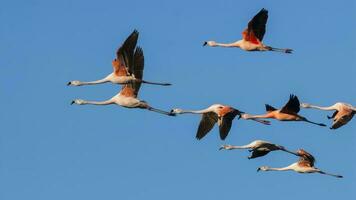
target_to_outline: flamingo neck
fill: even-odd
[[[332,110],[336,110],[335,106],[324,107],[313,105],[309,105],[310,109],[311,108],[322,110],[328,111]]]
[[[213,111],[214,110],[212,110],[208,108],[207,109],[199,110],[183,110],[179,113],[181,114],[185,114],[187,113],[194,114],[202,114]]]
[[[236,41],[238,42],[230,43],[215,43],[216,46],[225,47],[240,47],[240,45],[241,41]]]
[[[105,77],[105,78],[99,80],[86,82],[80,82],[79,85],[92,85],[105,83],[111,81],[107,78],[109,77]]]
[[[115,103],[114,102],[114,101],[110,99],[111,100],[101,101],[85,101],[84,104],[99,105],[107,105]]]
[[[284,171],[293,170],[291,166],[287,166],[288,167],[277,168],[273,168],[269,167],[265,170],[268,171]]]
[[[252,147],[249,145],[243,145],[241,146],[231,146],[231,149],[248,149]]]
[[[268,118],[272,118],[272,117],[268,112],[267,114],[261,115],[254,115],[244,114],[243,113],[242,118],[247,120],[250,119],[255,119]]]

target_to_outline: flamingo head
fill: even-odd
[[[226,150],[230,150],[234,148],[233,147],[232,145],[222,145],[219,149],[220,150],[224,150],[222,149]]]
[[[257,171],[257,172],[262,171],[268,171],[269,169],[269,167],[267,166],[262,166],[258,168]]]
[[[67,86],[81,86],[81,82],[77,80],[73,81],[71,81],[67,83]]]
[[[216,42],[214,41],[205,41],[203,44],[203,46],[207,46],[206,45],[214,47],[217,46]]]
[[[182,114],[183,112],[183,110],[179,108],[174,108],[176,109],[173,109],[169,112],[173,115],[178,114]]]
[[[76,99],[72,101],[71,104],[72,105],[73,104],[82,105],[86,104],[86,101],[85,101],[81,99]]]

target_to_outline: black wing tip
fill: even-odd
[[[143,53],[143,50],[141,46],[137,46],[135,51],[139,53]]]
[[[265,107],[266,111],[272,111],[276,110],[274,107],[268,104],[265,104]]]
[[[224,141],[226,139],[227,135],[225,136],[221,136],[220,134],[220,139]]]
[[[136,29],[134,29],[132,33],[131,34],[131,35],[136,34],[134,35],[139,35],[139,31]]]
[[[294,99],[299,101],[298,96],[293,94],[290,94],[290,99]]]
[[[265,104],[265,108],[267,112],[270,106],[269,104]]]

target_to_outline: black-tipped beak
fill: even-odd
[[[257,168],[257,172],[258,172],[262,169],[260,168],[261,167]]]
[[[72,105],[76,102],[74,101],[72,101],[71,104]]]
[[[203,44],[203,46],[206,46],[207,44],[206,40]]]
[[[67,86],[71,85],[71,82],[69,82],[68,81]]]
[[[219,149],[219,150],[223,150],[224,148],[222,145]]]

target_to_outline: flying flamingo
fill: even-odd
[[[262,8],[258,14],[256,14],[248,24],[248,26],[242,33],[242,35],[243,39],[235,42],[226,44],[220,43],[218,43],[214,41],[208,41],[204,42],[203,46],[207,45],[213,47],[218,47],[216,46],[225,47],[235,47],[240,48],[246,51],[275,51],[287,53],[292,53],[293,50],[288,48],[284,49],[278,48],[274,48],[263,44],[262,41],[265,33],[267,20],[268,18],[268,13],[267,9]]]
[[[134,30],[119,49],[118,49],[116,53],[118,57],[112,61],[113,68],[113,72],[104,78],[99,80],[88,82],[82,82],[77,80],[68,82],[67,86],[78,86],[87,85],[100,84],[104,83],[109,82],[116,84],[127,84],[133,82],[143,83],[150,84],[168,86],[172,84],[168,83],[159,83],[146,81],[134,76],[132,69],[127,68],[127,66],[130,66],[132,61],[133,55],[137,42],[139,34],[138,30]],[[126,66],[119,60],[122,60],[124,59],[127,64]]]
[[[214,126],[218,122],[220,137],[223,141],[227,136],[232,126],[232,122],[237,115],[241,116],[242,112],[232,107],[224,105],[218,104],[214,104],[209,107],[205,109],[196,111],[187,110],[183,110],[178,108],[171,110],[171,114],[183,114],[187,113],[196,114],[202,114],[202,118],[199,125],[196,135],[196,138],[199,140],[203,138]],[[269,121],[263,120],[254,120],[264,124],[269,125]]]
[[[328,115],[328,119],[333,119],[333,123],[330,129],[336,129],[348,123],[353,117],[356,113],[356,108],[349,104],[345,103],[338,102],[333,105],[328,107],[324,107],[316,106],[306,103],[302,103],[301,106],[301,107],[306,108],[312,108],[329,111],[335,110],[335,111],[331,117],[329,116]]]
[[[297,151],[297,154],[299,154],[300,158],[298,161],[298,162],[292,164],[286,167],[280,168],[272,168],[267,166],[263,166],[258,168],[257,171],[286,171],[291,170],[300,173],[319,173],[321,174],[333,176],[339,178],[343,178],[343,176],[329,173],[322,171],[314,166],[315,160],[313,156],[304,150],[302,149],[301,149]]]
[[[219,150],[226,149],[224,150],[243,149],[249,149],[249,152],[252,152],[251,156],[248,157],[248,159],[251,159],[267,155],[269,152],[279,150],[284,151],[298,156],[300,155],[292,151],[287,150],[285,147],[275,144],[271,143],[267,141],[259,140],[255,140],[249,144],[241,146],[226,145],[222,145]]]
[[[282,121],[302,121],[321,126],[325,126],[327,125],[321,123],[317,123],[310,121],[306,118],[302,116],[298,115],[298,113],[300,110],[300,104],[297,96],[293,95],[290,95],[290,98],[286,105],[281,109],[277,109],[267,104],[266,105],[265,104],[267,113],[263,115],[257,115],[253,116],[246,114],[242,115],[242,118],[247,119],[269,118],[271,118]]]
[[[72,100],[72,104],[85,105],[85,104],[102,105],[116,104],[128,108],[138,108],[145,109],[163,114],[173,116],[173,114],[169,112],[164,111],[151,107],[147,102],[137,99],[137,96],[140,88],[141,82],[132,82],[122,86],[122,88],[120,92],[109,100],[99,102],[95,101],[88,101],[80,99]],[[118,62],[126,68],[127,67],[133,73],[135,77],[141,80],[143,76],[144,60],[143,50],[139,47],[135,51],[133,57],[133,63],[127,66],[127,64],[123,58],[123,56],[119,56]]]

